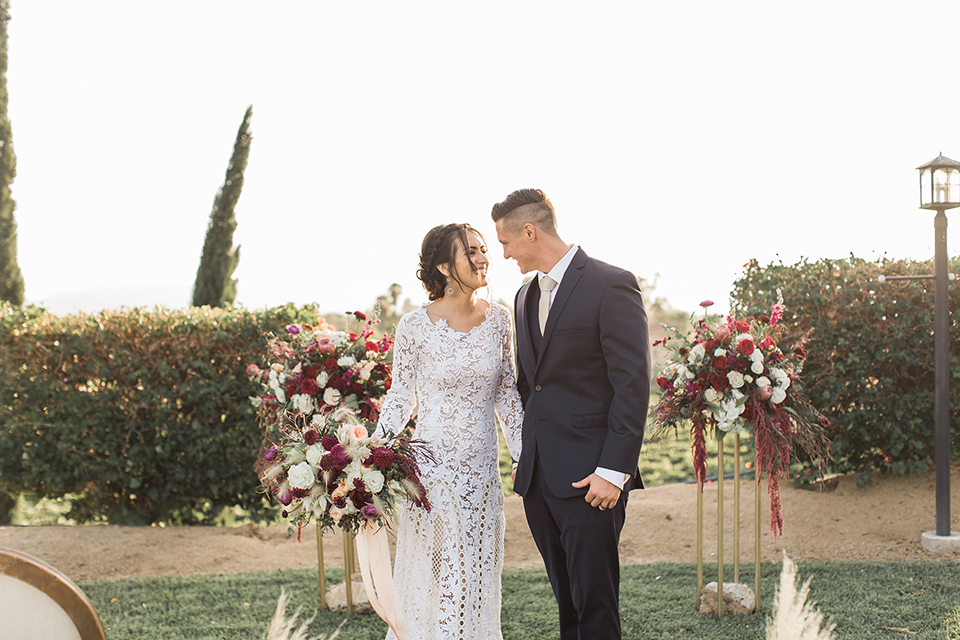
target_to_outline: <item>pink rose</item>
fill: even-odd
[[[761,401],[766,401],[772,396],[773,392],[773,387],[769,385],[758,388],[758,396]]]
[[[368,433],[365,427],[360,424],[358,424],[353,427],[352,434],[354,438],[359,439],[363,439],[367,437]]]
[[[317,344],[317,348],[320,353],[327,355],[334,353],[335,349],[335,346],[331,338],[321,338]]]

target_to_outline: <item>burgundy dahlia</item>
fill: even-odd
[[[395,455],[393,451],[385,447],[380,447],[373,450],[368,460],[372,460],[373,464],[382,468],[387,468],[395,461]]]

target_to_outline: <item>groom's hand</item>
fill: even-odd
[[[604,510],[609,509],[617,504],[621,491],[616,486],[595,473],[590,474],[590,475],[578,482],[572,483],[573,487],[578,488],[589,487],[589,488],[584,500],[592,506]]]

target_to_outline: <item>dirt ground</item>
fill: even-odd
[[[317,567],[316,529],[311,527],[304,529],[301,544],[289,536],[285,526],[257,527],[250,525],[237,528],[81,526],[0,526],[0,547],[16,549],[48,562],[74,580],[179,574],[218,574]],[[795,560],[871,560],[888,561],[941,558],[922,549],[920,533],[936,529],[935,480],[932,474],[899,478],[875,474],[873,487],[858,491],[855,476],[839,477],[832,489],[820,492],[797,489],[786,482],[781,492],[785,524],[783,534],[775,538],[769,530],[769,506],[764,483],[761,487],[761,560],[778,562],[784,549]],[[631,494],[621,544],[622,563],[696,562],[696,485],[678,484],[651,488]],[[507,532],[505,566],[511,568],[543,567],[525,522],[521,498],[513,496],[506,500]],[[741,483],[741,562],[753,563],[755,483],[747,479]],[[704,561],[716,562],[717,483],[711,483],[704,489]],[[725,557],[731,562],[733,545],[734,483],[729,479],[724,485]],[[322,538],[326,567],[342,567],[343,536],[329,533]],[[953,530],[960,530],[960,467],[952,468],[951,514]]]

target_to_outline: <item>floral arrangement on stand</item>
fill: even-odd
[[[685,335],[676,328],[666,327],[669,336],[654,343],[672,351],[672,356],[656,380],[663,393],[650,414],[656,435],[669,427],[678,428],[689,425],[693,439],[694,470],[701,491],[707,475],[706,438],[709,432],[719,439],[730,433],[737,434],[749,428],[755,439],[757,483],[765,472],[771,508],[771,529],[775,535],[784,528],[779,493],[779,480],[788,467],[792,448],[798,446],[813,460],[818,461],[822,472],[828,459],[830,443],[825,431],[830,422],[803,397],[799,378],[806,355],[803,345],[807,336],[785,351],[778,344],[786,329],[779,323],[784,311],[783,299],[778,290],[778,300],[769,314],[743,320],[730,317],[713,327],[705,320],[697,322],[691,335]],[[705,300],[701,305],[705,308],[714,303]]]
[[[386,334],[378,341],[370,340],[378,320],[358,311],[351,313],[358,322],[366,321],[360,333],[336,330],[322,319],[317,327],[295,324],[288,325],[284,336],[267,336],[267,366],[263,370],[256,364],[248,365],[247,374],[262,385],[263,393],[250,399],[261,411],[261,420],[268,428],[279,425],[284,415],[296,414],[308,417],[314,414],[323,415],[341,406],[350,407],[371,423],[377,421],[383,397],[391,384],[390,370],[384,359],[393,344],[393,338]]]
[[[268,336],[265,369],[251,363],[246,372],[264,391],[250,400],[259,410],[265,433],[256,467],[263,489],[283,506],[282,515],[300,530],[315,517],[323,530],[335,527],[355,533],[368,521],[384,524],[383,515],[392,513],[398,503],[407,499],[429,510],[417,460],[430,459],[430,452],[407,433],[372,436],[384,396],[391,386],[391,370],[384,360],[394,341],[388,334],[376,341],[371,340],[377,319],[352,311],[357,322],[366,322],[359,333],[338,331],[321,319],[319,326],[288,324],[285,336]]]

